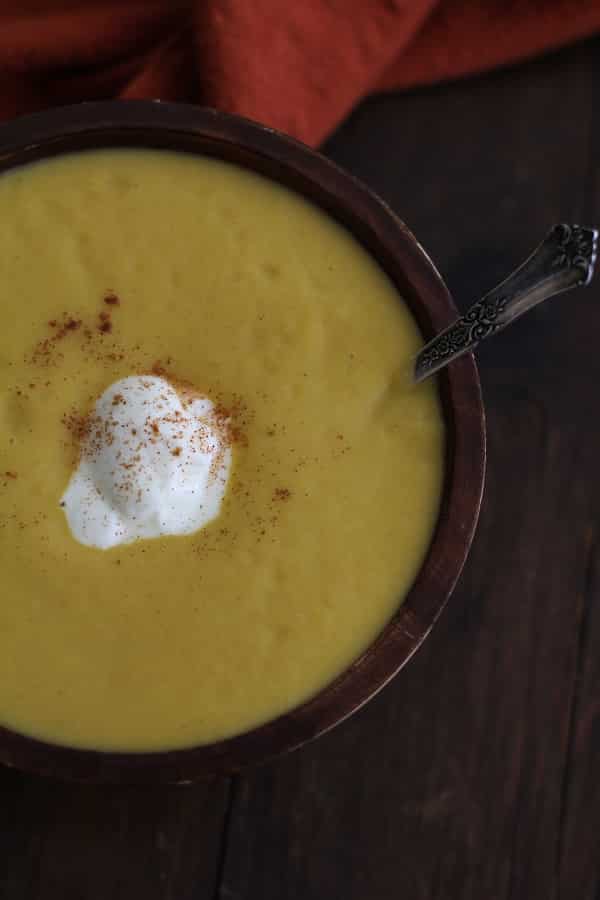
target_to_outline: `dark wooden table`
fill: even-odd
[[[429,641],[394,683],[353,719],[304,750],[247,775],[186,787],[149,790],[71,786],[0,770],[0,900],[197,900],[214,897],[223,900],[509,900],[599,900],[600,880],[600,275],[592,288],[550,301],[481,349],[479,358],[488,417],[489,465],[485,503],[476,542],[459,587]],[[594,114],[600,107],[600,41],[595,40],[516,69],[444,87],[368,100],[330,142],[326,152],[377,190],[408,223],[436,261],[462,308],[511,270],[555,221],[600,224],[600,126]]]

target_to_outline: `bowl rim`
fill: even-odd
[[[478,373],[473,355],[466,355],[444,370],[438,381],[447,428],[446,471],[440,513],[426,558],[405,600],[383,630],[354,663],[308,701],[247,732],[209,744],[165,751],[121,752],[87,749],[50,743],[0,726],[0,762],[28,771],[82,782],[187,783],[206,776],[235,772],[297,748],[343,721],[367,702],[397,674],[423,642],[448,601],[466,559],[476,526],[483,492],[486,457],[485,420]],[[448,326],[458,313],[437,268],[404,223],[370,189],[327,158],[290,137],[252,121],[208,108],[154,101],[110,101],[77,104],[30,115],[0,125],[0,172],[58,154],[108,147],[158,148],[212,156],[252,169],[301,193],[348,228],[384,269],[408,303],[426,337]]]

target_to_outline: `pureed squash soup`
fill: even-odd
[[[254,173],[220,161],[164,151],[117,149],[65,155],[7,172],[0,177],[0,498],[0,725],[52,742],[95,749],[156,750],[202,744],[243,732],[290,709],[321,690],[369,645],[397,610],[424,559],[436,523],[443,480],[444,427],[434,381],[413,387],[407,373],[422,340],[409,310],[379,266],[348,232],[300,196]]]

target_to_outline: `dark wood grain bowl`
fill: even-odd
[[[351,667],[307,703],[247,733],[208,745],[166,752],[139,753],[103,752],[52,745],[0,727],[0,762],[38,773],[87,782],[188,782],[211,774],[233,772],[298,747],[344,720],[372,697],[404,666],[428,634],[450,596],[466,558],[478,518],[485,473],[485,423],[478,376],[473,357],[467,355],[447,368],[439,380],[447,431],[446,474],[441,510],[427,557],[405,601],[378,638]],[[58,154],[102,147],[163,148],[221,158],[260,173],[301,193],[347,227],[381,265],[408,303],[426,338],[449,324],[457,312],[439,273],[407,227],[369,190],[330,161],[288,137],[251,122],[208,109],[155,102],[131,101],[83,104],[51,111],[9,122],[0,128],[0,171]]]

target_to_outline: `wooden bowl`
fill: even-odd
[[[308,702],[251,731],[217,743],[169,752],[133,753],[104,752],[53,745],[0,728],[0,762],[39,773],[88,782],[187,782],[210,774],[232,772],[298,747],[342,721],[369,700],[402,668],[424,640],[448,600],[467,556],[479,513],[485,472],[485,423],[478,375],[473,356],[466,356],[449,366],[439,380],[448,437],[444,493],[438,523],[425,561],[404,603],[378,638],[351,667]],[[248,121],[212,110],[157,102],[131,101],[82,104],[18,119],[0,127],[0,171],[62,153],[104,147],[162,148],[217,157],[256,171],[303,194],[348,228],[383,268],[407,301],[426,338],[448,325],[458,313],[439,274],[408,228],[368,189],[324,157],[288,137]]]

